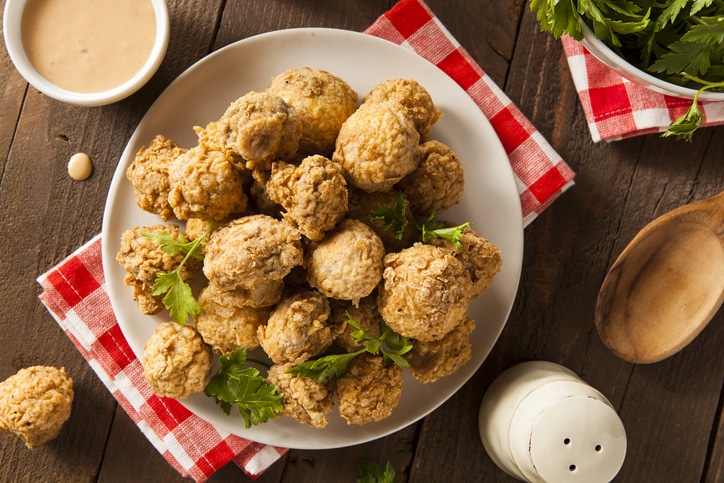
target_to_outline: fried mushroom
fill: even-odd
[[[349,364],[346,373],[338,379],[335,391],[339,402],[339,413],[350,424],[362,426],[368,423],[382,420],[390,416],[393,410],[398,404],[402,393],[403,379],[403,370],[398,366],[393,364],[389,365],[385,363],[382,357],[366,353],[356,356]]]
[[[158,224],[151,226],[135,227],[122,233],[120,247],[116,259],[126,272],[124,283],[132,288],[133,298],[142,313],[148,315],[156,314],[164,308],[162,301],[162,295],[154,296],[152,291],[158,273],[168,273],[176,270],[185,257],[183,253],[172,255],[162,250],[161,245],[145,237],[144,233],[160,235],[166,232],[174,239],[178,239],[180,232],[178,226],[171,224]],[[183,281],[189,281],[197,275],[201,268],[199,261],[190,257],[178,272]]]
[[[283,395],[283,414],[292,418],[304,424],[321,430],[329,424],[328,415],[332,411],[334,392],[330,390],[328,384],[320,384],[315,379],[295,376],[284,372],[294,364],[284,364],[282,365],[274,365],[268,370],[267,382],[275,386]]]
[[[463,322],[454,328],[439,341],[422,341],[412,340],[413,349],[403,356],[410,364],[408,368],[411,374],[415,379],[424,383],[431,383],[454,373],[466,364],[472,358],[472,346],[470,342],[470,335],[475,327],[474,321],[467,317]]]
[[[348,205],[348,193],[341,167],[336,163],[321,155],[313,155],[305,158],[299,166],[282,162],[277,162],[273,164],[271,177],[266,186],[269,197],[284,208],[283,218],[308,238],[314,241],[322,239],[326,231],[333,229],[346,213]]]
[[[160,396],[181,399],[185,398],[192,394],[203,391],[209,380],[212,364],[212,350],[203,340],[200,334],[190,325],[181,325],[175,322],[170,321],[159,324],[144,346],[144,352],[141,360],[142,364],[144,377],[153,391]]]
[[[433,140],[420,145],[421,161],[417,169],[402,179],[396,186],[408,199],[414,212],[419,215],[428,215],[442,212],[452,207],[459,202],[463,194],[464,186],[464,168],[453,150],[443,143]]]
[[[472,293],[472,283],[464,266],[448,249],[416,242],[412,247],[385,256],[383,280],[378,289],[378,309],[383,319],[392,330],[406,337],[426,341],[439,340],[454,328],[465,320]]]
[[[404,107],[396,101],[385,101],[377,103],[364,103],[344,122],[337,137],[333,159],[343,167],[348,183],[368,192],[389,190],[396,183],[415,169],[419,163],[418,145],[420,136],[411,120],[407,117]]]
[[[275,364],[282,364],[289,363],[298,364],[326,350],[332,343],[336,335],[329,324],[330,308],[327,298],[315,290],[297,293],[282,299],[272,312],[267,323],[258,328],[257,335],[262,348]]]
[[[319,242],[313,242],[308,245],[305,260],[305,266],[307,270],[307,280],[310,285],[331,298],[350,300],[356,305],[360,299],[369,295],[381,280],[383,267],[382,262],[385,253],[383,243],[373,230],[359,220],[345,219]]]
[[[19,437],[26,444],[27,448],[33,450],[53,439],[59,435],[65,422],[70,418],[74,396],[73,381],[66,373],[64,368],[58,369],[54,367],[37,365],[21,369],[0,384],[0,431]]]
[[[294,108],[301,122],[302,134],[299,144],[299,152],[303,155],[321,154],[326,156],[330,155],[334,149],[335,140],[343,123],[357,108],[358,95],[344,80],[323,70],[304,67],[286,70],[273,78],[267,89],[268,92],[280,97]]]
[[[179,156],[169,167],[170,190],[168,200],[177,218],[181,220],[186,220],[193,217],[223,220],[233,213],[241,213],[246,209],[248,198],[244,190],[244,175],[222,152],[206,150],[198,145]]]
[[[198,299],[200,310],[194,317],[196,328],[206,343],[211,346],[216,354],[227,354],[239,348],[243,348],[249,351],[259,347],[257,332],[258,327],[267,322],[271,313],[271,307],[267,304],[262,307],[248,306],[246,298],[233,291],[227,292],[219,290],[215,284],[211,283],[200,291]]]
[[[228,123],[230,133],[227,139],[228,146],[246,161],[245,168],[255,171],[269,171],[272,161],[279,159],[284,160],[291,160],[297,152],[302,132],[302,123],[294,108],[284,101],[282,97],[266,92],[251,91],[233,102],[222,116],[222,120]]]
[[[170,139],[162,135],[157,135],[148,146],[144,146],[138,152],[126,171],[126,176],[133,186],[135,199],[140,209],[151,213],[158,214],[165,222],[173,218],[173,210],[168,200],[168,195],[170,191],[169,172],[169,167],[177,157],[183,154],[186,150]]]
[[[303,262],[303,251],[300,233],[289,225],[266,215],[252,215],[234,220],[214,231],[203,249],[205,255],[203,268],[204,274],[222,290],[227,291],[240,289],[248,291],[253,294],[258,293],[260,286],[278,285],[293,268]]]
[[[380,102],[388,100],[393,100],[402,104],[419,133],[421,142],[425,142],[430,139],[432,127],[439,119],[442,114],[433,101],[428,91],[414,79],[404,78],[392,78],[384,81],[374,87],[362,102]]]

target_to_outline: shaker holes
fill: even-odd
[[[576,465],[572,464],[571,464],[568,469],[570,470],[568,471],[575,472],[577,468],[576,469]]]
[[[563,442],[565,445],[569,445],[571,442],[570,438],[565,438],[563,441]]]
[[[600,452],[602,450],[602,446],[599,444],[597,444],[594,448],[594,449],[596,452]]]

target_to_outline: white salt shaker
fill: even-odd
[[[491,384],[482,401],[479,414],[480,437],[489,456],[505,472],[521,481],[555,483],[564,482],[607,483],[618,474],[625,457],[627,441],[624,427],[613,406],[600,392],[593,388],[564,366],[544,361],[532,361],[519,364],[505,371]]]

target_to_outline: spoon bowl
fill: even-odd
[[[656,219],[642,229],[633,239],[610,268],[599,293],[595,311],[596,328],[602,341],[618,357],[633,363],[653,363],[673,355],[692,341],[712,319],[724,301],[724,192],[712,198],[683,206]]]

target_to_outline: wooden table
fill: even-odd
[[[527,2],[491,0],[429,0],[428,4],[457,39],[521,109],[577,173],[576,184],[525,230],[525,254],[519,291],[510,318],[494,350],[478,372],[456,395],[425,419],[383,439],[348,448],[320,451],[291,450],[256,481],[262,482],[356,482],[356,463],[363,457],[394,464],[400,481],[423,482],[513,481],[488,458],[477,434],[477,412],[488,385],[505,369],[524,360],[549,360],[569,367],[610,399],[627,429],[628,452],[617,482],[724,482],[724,314],[719,313],[699,337],[677,355],[653,365],[632,365],[617,358],[601,344],[592,319],[598,291],[609,266],[635,233],[651,219],[685,203],[711,196],[724,188],[724,127],[702,129],[691,144],[650,135],[608,144],[592,143],[559,41],[541,32]],[[34,279],[100,231],[107,191],[119,157],[129,137],[151,103],[176,76],[203,56],[232,42],[266,31],[304,26],[333,27],[361,31],[395,3],[389,0],[252,1],[248,0],[169,0],[171,35],[168,53],[157,75],[140,92],[117,104],[98,108],[74,107],[49,99],[31,87],[17,73],[4,50],[0,54],[0,217],[0,348],[0,380],[34,363],[64,366],[75,379],[76,397],[74,412],[58,439],[32,453],[16,438],[0,436],[0,481],[179,481],[183,480],[160,456],[123,411],[38,300],[40,288]],[[91,179],[75,182],[65,172],[69,157],[80,150],[90,154],[96,165]],[[210,481],[249,481],[240,469],[230,463]]]

